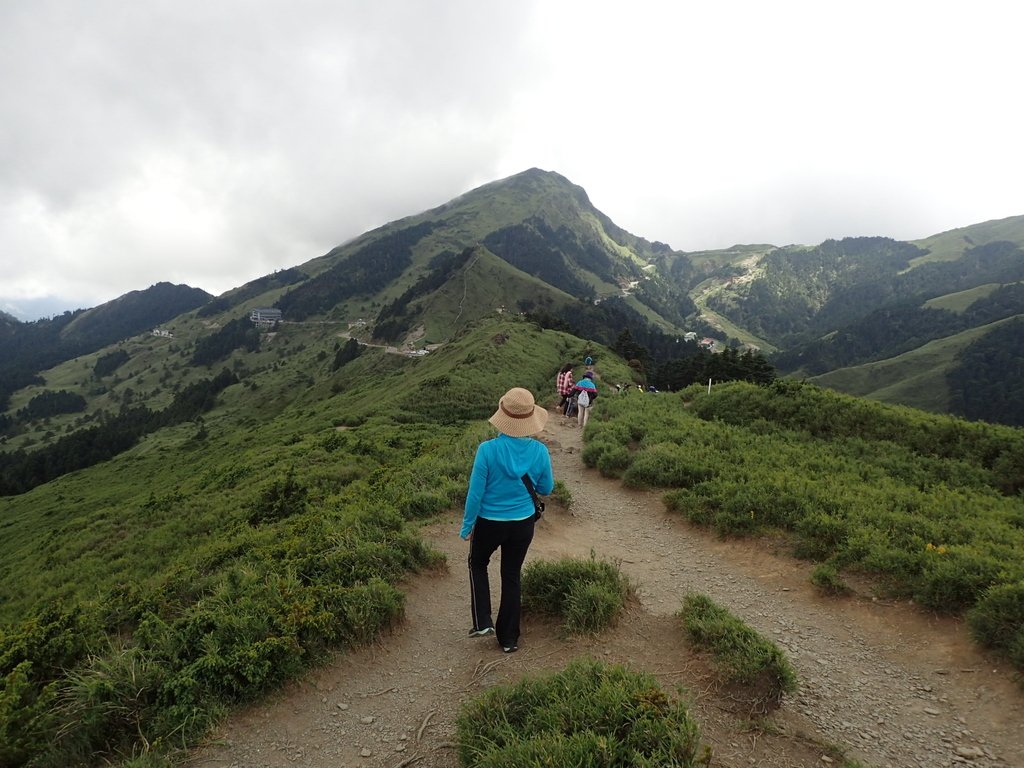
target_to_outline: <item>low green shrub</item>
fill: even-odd
[[[810,579],[811,583],[817,587],[821,592],[834,596],[840,596],[849,594],[851,590],[844,580],[836,567],[830,563],[825,563],[818,566],[813,570]]]
[[[1011,663],[1018,669],[1024,669],[1024,627],[1017,634],[1014,640],[1009,647],[1007,651],[1007,656]]]
[[[720,506],[716,498],[707,496],[696,489],[682,489],[666,492],[662,498],[664,503],[669,511],[678,512],[692,522],[699,525],[711,525]]]
[[[67,610],[62,605],[52,604],[18,626],[0,630],[0,765],[20,765],[47,749],[61,723],[60,716],[56,706],[65,669],[72,668],[87,657],[89,645],[99,638],[99,628],[94,619],[77,606]]]
[[[275,521],[303,513],[307,508],[307,488],[296,480],[294,469],[290,469],[284,477],[271,480],[262,487],[249,509],[248,521],[254,525]]]
[[[624,421],[612,420],[588,421],[588,442],[603,442],[626,447],[635,439],[634,435],[637,431]]]
[[[566,597],[564,611],[565,628],[572,634],[596,633],[613,623],[617,614],[622,607],[621,595],[601,583],[579,581],[572,584]]]
[[[587,560],[565,558],[557,562],[543,561],[532,562],[524,569],[522,579],[522,603],[525,610],[562,618],[565,631],[571,635],[597,632],[613,623],[623,606],[630,590],[627,580],[614,564],[597,560],[593,555]]]
[[[768,529],[786,536],[797,556],[871,577],[876,593],[915,600],[930,609],[956,614],[975,606],[991,586],[1016,583],[1024,577],[1024,434],[1022,430],[883,405],[793,381],[777,381],[767,388],[732,382],[716,386],[712,392],[692,387],[679,396],[609,398],[599,424],[585,435],[588,464],[595,467],[603,460],[614,466],[615,450],[629,450],[631,460],[622,477],[623,486],[671,489],[663,497],[665,505],[696,524],[712,527],[724,536],[756,535]]]
[[[635,455],[629,468],[623,478],[623,485],[634,488],[657,487],[672,488],[677,487],[688,488],[707,480],[714,476],[714,470],[705,460],[695,455],[694,450],[671,443],[659,443],[648,448]]]
[[[631,462],[631,455],[627,448],[620,446],[610,446],[600,454],[595,464],[603,477],[621,477],[623,473],[627,470]]]
[[[550,495],[550,499],[567,510],[572,508],[573,502],[573,497],[571,492],[562,480],[555,480],[553,490]]]
[[[763,712],[778,706],[784,694],[797,690],[797,680],[795,671],[780,648],[706,596],[690,592],[685,598],[679,615],[688,636],[695,645],[710,652],[716,667],[736,699],[740,698],[750,705],[751,709]]]
[[[619,450],[623,447],[616,443],[598,438],[588,439],[582,451],[581,456],[582,461],[587,467],[594,468],[598,466],[598,462],[605,453]]]
[[[430,517],[450,507],[450,499],[445,493],[438,491],[423,490],[415,493],[408,497],[400,508],[405,516],[412,519]]]
[[[1024,669],[1024,580],[1014,583],[1001,584],[990,587],[982,596],[975,606],[967,614],[967,622],[973,637],[984,646],[1006,653],[1018,668]]]
[[[57,683],[53,681],[41,682],[33,679],[33,664],[29,661],[22,661],[0,678],[0,765],[22,765],[35,755],[39,755],[60,724],[55,708]]]
[[[511,686],[495,686],[462,707],[457,720],[459,759],[464,768],[528,768],[544,766],[578,766],[588,768],[625,768],[665,766],[691,767],[710,764],[710,751],[700,749],[698,727],[682,701],[670,698],[650,675],[632,672],[619,665],[608,666],[591,659],[576,659],[560,672],[524,679]]]
[[[845,520],[823,512],[816,511],[808,514],[796,523],[794,527],[797,537],[793,553],[800,558],[819,561],[830,558],[842,549],[848,536],[848,524]]]
[[[58,710],[62,724],[57,736],[55,750],[69,763],[86,762],[98,751],[114,755],[130,750],[139,733],[147,732],[154,715],[159,710],[161,690],[168,676],[167,667],[136,647],[110,648],[104,655],[92,656],[85,665],[71,672],[60,687]]]
[[[858,566],[868,573],[874,574],[885,589],[890,595],[898,597],[911,597],[919,580],[924,566],[925,554],[923,545],[917,550],[904,549],[889,543],[880,532],[874,530],[874,536],[861,557]]]
[[[999,561],[971,547],[933,545],[925,546],[928,556],[921,574],[919,584],[914,593],[914,599],[923,606],[944,613],[959,613],[975,604],[986,589],[998,581],[1002,567]]]

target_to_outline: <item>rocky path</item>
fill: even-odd
[[[346,655],[284,689],[273,700],[235,714],[188,763],[197,768],[355,767],[458,766],[454,745],[459,704],[486,687],[562,665],[581,653],[652,672],[669,691],[683,685],[717,766],[818,766],[842,764],[833,746],[867,766],[901,768],[972,765],[984,768],[1024,768],[1024,694],[1009,669],[976,651],[960,622],[925,615],[908,605],[863,599],[832,600],[820,597],[808,582],[809,566],[772,553],[764,543],[723,542],[665,512],[656,493],[629,492],[580,464],[580,432],[553,415],[542,438],[549,444],[557,477],[567,484],[574,498],[572,513],[554,508],[539,525],[528,559],[595,556],[617,561],[636,587],[639,600],[614,629],[592,638],[565,640],[554,626],[526,616],[519,654],[503,655],[492,640],[466,638],[469,621],[465,559],[468,546],[457,537],[460,517],[454,512],[423,530],[429,540],[448,556],[449,569],[410,580],[404,624],[376,644]],[[715,695],[705,662],[686,647],[675,613],[688,590],[704,592],[784,647],[796,667],[802,687],[763,728],[753,729],[749,716]]]

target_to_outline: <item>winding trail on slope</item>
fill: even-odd
[[[280,691],[273,699],[234,714],[187,763],[198,768],[235,768],[456,767],[456,721],[460,704],[486,688],[544,670],[560,669],[575,656],[586,655],[653,673],[668,690],[684,687],[716,766],[783,768],[829,765],[827,745],[836,745],[868,766],[899,768],[971,765],[992,768],[1024,767],[1024,693],[1012,681],[1012,670],[977,651],[960,622],[924,614],[912,606],[863,598],[836,600],[820,597],[808,581],[811,565],[773,554],[770,542],[722,541],[666,512],[658,493],[629,491],[581,465],[581,432],[554,414],[542,438],[550,447],[555,473],[573,494],[572,512],[552,508],[538,527],[528,560],[595,556],[616,561],[637,588],[638,599],[617,626],[594,637],[565,639],[553,624],[526,615],[519,653],[504,656],[491,639],[468,639],[467,545],[457,537],[462,514],[455,510],[424,527],[424,536],[448,558],[449,568],[413,577],[407,585],[406,619],[395,631],[369,647],[345,654]],[[773,715],[769,729],[752,731],[749,717],[716,693],[706,661],[687,647],[676,617],[683,595],[690,590],[706,593],[784,648],[797,670],[802,688]]]

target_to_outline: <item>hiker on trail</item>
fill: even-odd
[[[595,374],[593,357],[587,356],[584,361],[584,364],[586,367],[585,373]]]
[[[590,412],[596,399],[598,394],[596,385],[593,379],[593,373],[588,370],[575,386],[577,409],[577,416],[578,424],[581,429],[585,427],[589,418]]]
[[[467,492],[461,537],[470,541],[468,561],[469,566],[472,620],[471,637],[495,636],[505,654],[517,651],[520,633],[521,587],[521,569],[534,534],[537,512],[533,496],[550,494],[554,485],[550,455],[546,446],[530,436],[540,433],[547,422],[548,412],[536,404],[532,393],[523,388],[512,388],[500,399],[498,409],[488,420],[501,434],[480,444],[476,452]],[[492,553],[501,548],[500,563],[501,593],[496,622],[492,621],[488,566]]]
[[[568,416],[569,404],[573,394],[574,384],[572,363],[566,363],[560,370],[556,380],[556,385],[557,391],[560,397],[559,409],[563,416]]]

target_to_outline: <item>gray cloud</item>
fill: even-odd
[[[376,225],[426,209],[487,181],[537,165],[560,172],[586,188],[597,206],[634,233],[688,250],[749,242],[811,242],[858,233],[911,237],[1024,211],[1017,185],[1023,162],[1015,147],[1021,107],[1007,97],[1014,79],[1013,18],[996,18],[987,5],[972,16],[929,5],[922,15],[869,3],[845,15],[814,4],[786,3],[770,11],[753,2],[732,10],[653,2],[631,10],[606,0],[491,4],[477,2],[224,0],[216,2],[34,0],[0,7],[0,305],[63,299],[67,307],[91,305],[165,279],[220,292],[273,269],[299,264]],[[999,105],[998,114],[978,111],[981,104]],[[984,32],[984,46],[964,49]]]

